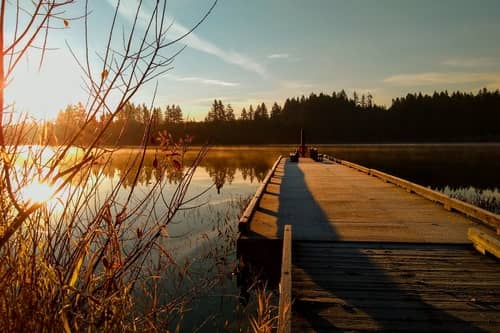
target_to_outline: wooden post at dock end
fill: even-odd
[[[500,259],[500,240],[497,235],[492,232],[487,232],[485,229],[481,230],[474,227],[468,228],[468,239],[470,240],[477,251],[484,255],[488,252],[489,253]]]
[[[279,304],[278,323],[278,333],[287,333],[291,332],[292,299],[292,225],[285,225],[283,235],[283,245],[281,271]]]
[[[306,155],[306,151],[305,138],[303,129],[301,127],[300,136],[300,141],[299,152],[301,157],[305,157]]]

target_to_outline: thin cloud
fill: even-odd
[[[195,32],[191,32],[186,38],[181,41],[190,47],[205,53],[213,55],[226,62],[238,66],[247,71],[255,73],[264,78],[268,78],[269,76],[264,66],[258,63],[249,57],[234,51],[230,51],[224,50],[212,43],[199,37]],[[180,24],[174,23],[170,29],[180,35],[186,34],[189,30]]]
[[[191,48],[217,57],[227,63],[239,66],[241,68],[247,71],[255,73],[264,78],[268,78],[269,75],[265,67],[247,56],[231,50],[224,50],[211,42],[200,37],[194,32],[189,33],[190,29],[176,22],[171,18],[167,19],[173,22],[170,28],[169,32],[172,33],[171,39],[174,39],[186,34],[190,33],[179,42]],[[129,20],[133,20],[135,13],[135,5],[131,6],[133,2],[127,1],[128,2],[122,1],[118,13]],[[143,9],[140,13],[141,23],[147,22],[147,15]],[[108,3],[115,7],[116,4],[116,0],[108,0]]]
[[[170,78],[176,81],[183,82],[192,82],[210,85],[229,87],[233,87],[238,86],[241,84],[235,82],[231,82],[213,79],[204,78],[200,77],[182,77],[169,74],[171,75],[165,75],[165,77]]]
[[[455,84],[474,83],[483,82],[487,84],[495,84],[500,82],[500,73],[478,73],[456,72],[439,73],[437,72],[428,72],[426,73],[404,74],[395,75],[385,78],[383,82],[396,85],[407,86],[420,86],[425,85],[448,84]]]
[[[293,56],[287,53],[275,53],[267,56],[268,59],[273,60],[280,60],[290,62],[295,62],[300,61],[300,58],[296,57]]]
[[[497,65],[498,61],[496,59],[487,57],[479,57],[475,58],[450,58],[443,61],[442,64],[451,67],[466,68],[470,68],[485,67]]]
[[[285,53],[279,53],[275,54],[271,54],[267,56],[270,59],[289,59],[290,57],[290,55]]]

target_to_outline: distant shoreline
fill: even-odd
[[[433,142],[419,143],[412,142],[404,143],[396,142],[390,143],[386,142],[384,143],[306,143],[306,147],[319,147],[317,148],[326,147],[365,147],[376,146],[399,147],[417,146],[421,147],[430,146],[456,146],[454,147],[463,146],[500,146],[500,142]],[[256,144],[234,145],[209,145],[210,149],[235,149],[233,150],[249,148],[255,149],[281,148],[297,147],[300,143],[296,144]],[[142,148],[142,146],[128,145],[114,147],[113,148],[124,149],[137,149]],[[199,148],[203,146],[197,144],[188,146],[188,148]],[[150,145],[146,149],[156,149],[160,146]],[[110,146],[101,148],[111,148]]]

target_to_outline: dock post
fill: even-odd
[[[292,296],[292,225],[285,225],[283,237],[283,247],[281,269],[280,290],[279,302],[278,333],[287,333],[291,332]]]

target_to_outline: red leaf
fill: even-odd
[[[106,79],[109,73],[108,70],[104,69],[101,74],[101,79],[104,79],[102,80]]]
[[[177,170],[181,170],[181,163],[179,161],[175,160],[173,160],[173,164],[174,166]]]

